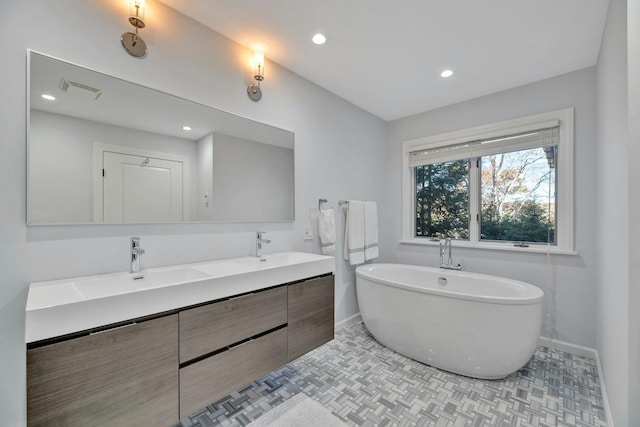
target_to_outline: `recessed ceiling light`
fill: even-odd
[[[449,69],[445,69],[441,74],[441,77],[446,78],[451,76],[455,73],[451,70]]]
[[[319,33],[316,33],[312,38],[313,43],[317,45],[321,45],[325,43],[326,42],[326,38],[323,34]]]
[[[47,100],[52,101],[56,99],[54,96],[47,94],[43,94],[41,95],[43,99]]]
[[[186,131],[190,131],[191,129],[191,127],[187,126],[183,126],[182,129]]]

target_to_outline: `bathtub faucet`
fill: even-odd
[[[440,261],[440,268],[444,269],[453,270],[461,270],[461,264],[454,264],[452,256],[452,242],[450,238],[445,239],[444,244],[441,240],[439,245]],[[448,245],[448,259],[445,265],[444,256],[447,250]]]

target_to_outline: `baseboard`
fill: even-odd
[[[597,358],[597,351],[594,349],[570,343],[564,341],[556,340],[544,337],[539,337],[538,344],[547,347],[558,350],[575,354],[579,356],[595,359]]]
[[[605,414],[607,426],[610,427],[614,427],[608,397],[606,391],[601,362],[597,350],[592,348],[577,345],[566,342],[543,337],[539,337],[538,344],[543,346],[589,358],[596,360],[599,378],[599,383],[601,388]]]
[[[351,316],[339,322],[335,323],[334,329],[337,331],[350,326],[354,324],[358,323],[362,321],[360,314],[361,313],[357,313],[357,314]]]

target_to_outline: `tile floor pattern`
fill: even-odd
[[[524,427],[581,426],[606,426],[604,406],[595,360],[539,346],[529,363],[519,371],[502,380],[479,380],[453,374],[430,367],[398,354],[376,342],[361,322],[336,333],[335,340],[290,363],[242,389],[214,403],[181,421],[181,427],[244,426],[295,394],[303,393],[320,402],[345,423],[352,426],[418,426],[453,427],[508,426]]]

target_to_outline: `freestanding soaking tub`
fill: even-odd
[[[487,379],[503,378],[523,367],[535,351],[541,327],[543,291],[528,283],[487,275],[400,264],[374,264],[361,266],[356,269],[357,296],[363,322],[374,337],[382,344],[404,355],[437,368],[472,377]]]

